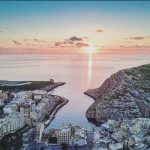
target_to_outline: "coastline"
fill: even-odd
[[[41,89],[48,92],[49,92],[54,89],[60,86],[62,86],[67,83],[64,82],[55,82],[51,85],[49,85]]]
[[[55,82],[53,81],[55,80],[51,79],[48,81],[12,81],[4,80],[0,80],[0,90],[7,91],[11,91],[9,92],[16,91],[22,91],[43,90],[47,92],[48,92],[56,88],[65,84],[67,83],[63,82]]]
[[[42,90],[48,93],[50,97],[49,101],[50,100],[52,100],[54,101],[52,107],[51,105],[52,110],[51,108],[46,114],[43,114],[43,117],[41,119],[43,120],[39,121],[44,124],[44,128],[46,128],[52,121],[55,117],[56,114],[59,110],[61,108],[66,104],[67,104],[69,100],[63,97],[55,95],[51,95],[51,94],[47,92],[49,92],[54,89],[67,83],[63,82],[54,82],[53,78],[52,80],[51,78],[50,81],[12,81],[0,80],[0,90],[1,90],[7,93],[8,92],[14,92],[27,91]],[[22,130],[20,129],[18,129],[14,132],[20,134],[21,134]],[[28,128],[36,127],[33,124]],[[2,138],[7,138],[8,134],[7,134]],[[12,135],[14,135],[14,133],[10,133],[10,137]],[[22,142],[21,145],[19,147],[23,146],[22,145]],[[10,102],[12,99],[11,97]],[[45,121],[43,121],[44,118]]]
[[[48,118],[45,122],[44,120],[44,128],[47,128],[53,120],[54,119],[56,114],[59,110],[60,109],[69,102],[69,100],[64,98],[65,97],[60,97],[62,101],[63,100],[61,103],[56,106],[51,114],[50,113],[49,120]]]
[[[96,97],[90,94],[90,91],[89,93],[90,90],[88,90],[83,93],[91,98],[95,101],[96,99]]]
[[[87,119],[94,123],[94,124],[108,121],[110,119],[119,120],[123,118],[126,118],[130,120],[132,119],[139,118],[149,118],[150,116],[149,110],[150,108],[150,100],[149,102],[150,97],[149,92],[150,88],[149,87],[150,64],[140,66],[121,70],[113,74],[103,82],[103,84],[99,87],[95,89],[90,89],[85,92],[84,93],[95,100],[93,104],[87,109],[86,114]]]

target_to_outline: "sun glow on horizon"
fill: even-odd
[[[87,47],[83,49],[89,54],[93,54],[92,53],[96,52],[96,47],[94,45],[90,45]]]

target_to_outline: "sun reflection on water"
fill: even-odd
[[[92,86],[91,85],[92,75],[92,54],[89,54],[88,63],[88,87]]]

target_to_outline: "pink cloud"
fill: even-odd
[[[88,47],[90,45],[86,43],[76,43],[76,46],[80,48],[83,47]]]

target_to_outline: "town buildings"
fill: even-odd
[[[14,113],[9,115],[4,118],[0,119],[0,139],[5,135],[7,134],[16,132],[16,131],[24,126],[24,115],[21,113],[16,112]]]
[[[8,93],[6,92],[2,92],[4,91],[0,90],[0,99],[2,100],[6,100],[8,97]]]
[[[86,129],[79,126],[75,126],[74,129],[73,144],[74,145],[83,146],[87,145],[87,130]]]
[[[52,144],[58,144],[56,145],[66,144],[71,147],[77,146],[82,147],[87,146],[87,131],[86,129],[79,126],[74,126],[71,124],[65,124],[61,127],[63,128],[57,129],[50,129],[49,131],[45,132],[43,132],[41,139],[43,140],[39,142],[42,142]],[[39,139],[38,137],[37,139]]]
[[[7,98],[5,93],[1,91],[0,92],[0,97],[3,98],[0,102],[0,138],[9,133],[12,133],[21,128],[25,125],[27,125],[31,127],[35,127],[38,123],[43,122],[46,115],[49,117],[49,116],[53,111],[55,108],[61,101],[60,97],[51,95],[47,92],[42,90],[35,90],[33,91],[24,91],[13,93],[12,94],[13,96],[9,103],[5,104],[2,102]]]
[[[64,143],[69,144],[71,144],[72,140],[71,142],[72,138],[72,131],[73,133],[72,129],[73,131],[72,126],[71,124],[64,124],[64,127],[63,125],[62,129],[57,130],[56,136],[57,138],[57,143],[60,144]]]
[[[118,121],[112,120],[108,120],[108,122],[104,124],[99,127],[95,128],[93,144],[93,150],[105,149],[106,150],[118,150],[122,149],[141,150],[149,150],[150,142],[150,119],[144,118],[136,118],[138,119],[128,120]]]

